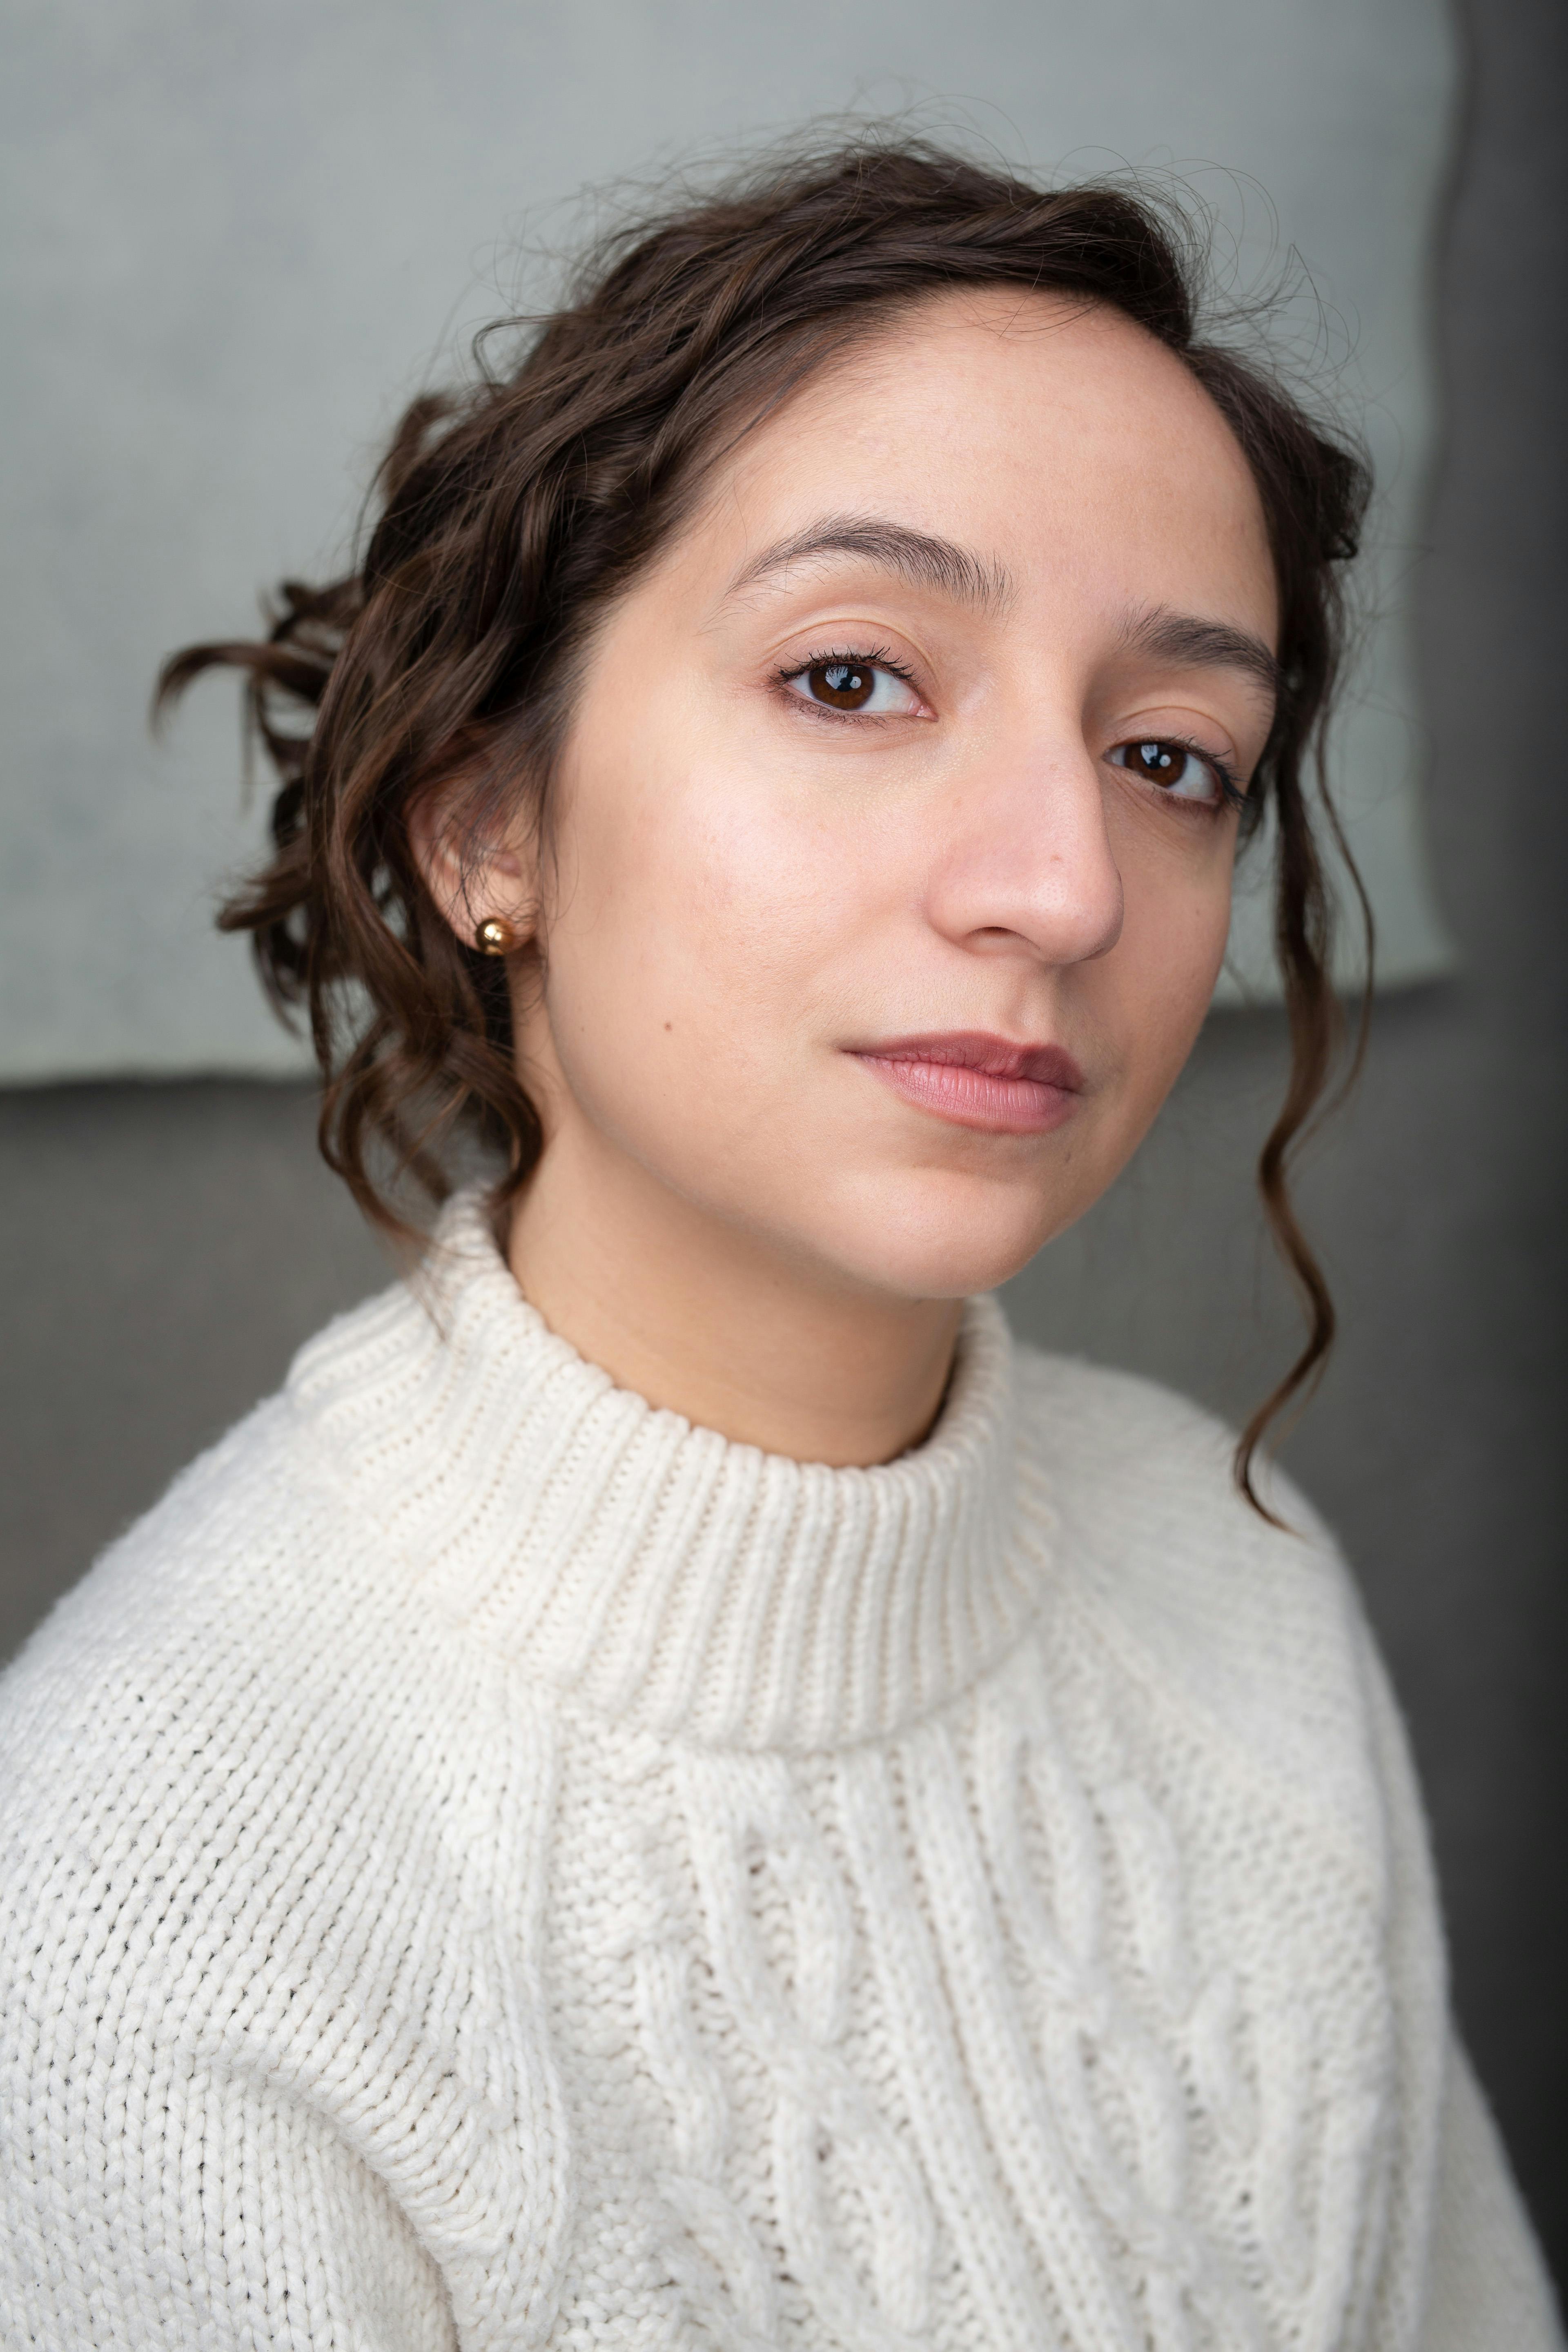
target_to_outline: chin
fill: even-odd
[[[822,1250],[853,1279],[895,1296],[915,1298],[960,1298],[995,1288],[1021,1271],[1045,1244],[1072,1223],[1086,1202],[1053,1202],[1042,1186],[988,1181],[973,1175],[935,1177],[927,1171],[900,1183],[882,1176],[837,1198],[834,1232],[823,1236]]]

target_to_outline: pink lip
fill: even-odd
[[[1022,1045],[990,1034],[963,1032],[901,1037],[848,1050],[859,1062],[910,1102],[963,1126],[1001,1133],[1031,1134],[1047,1132],[1073,1116],[1083,1084],[1082,1073],[1070,1055],[1058,1046]]]

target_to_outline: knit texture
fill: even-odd
[[[300,1353],[285,1388],[195,1466],[59,1608],[0,1686],[4,1866],[0,1887],[0,2338],[56,2352],[85,2347],[773,2352],[1410,2352],[1424,2344],[1436,2198],[1450,2280],[1483,2278],[1475,2345],[1541,2352],[1560,2339],[1497,2143],[1448,2044],[1439,1924],[1403,1738],[1342,1564],[1298,1496],[1281,1496],[1301,1535],[1271,1531],[1230,1490],[1224,1433],[1150,1385],[1015,1347],[994,1301],[970,1304],[944,1412],[922,1447],[879,1469],[806,1466],[731,1444],[621,1391],[549,1332],[520,1297],[472,1199],[449,1211],[425,1275],[337,1322]]]

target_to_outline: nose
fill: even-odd
[[[930,919],[945,936],[976,952],[1025,954],[1052,966],[1076,963],[1104,955],[1120,938],[1124,912],[1123,884],[1107,826],[1105,800],[1098,767],[1081,743],[1019,746],[964,778],[954,796],[927,896]]]

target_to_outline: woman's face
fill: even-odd
[[[679,538],[614,610],[595,641],[559,773],[542,909],[542,987],[521,1004],[521,1058],[554,1150],[721,1222],[803,1273],[903,1297],[956,1297],[1005,1280],[1105,1191],[1150,1126],[1203,1022],[1226,939],[1237,806],[1269,730],[1277,596],[1260,505],[1245,462],[1219,415],[1176,359],[1121,317],[1044,296],[957,291],[907,313],[848,362],[814,379],[740,446]]]

